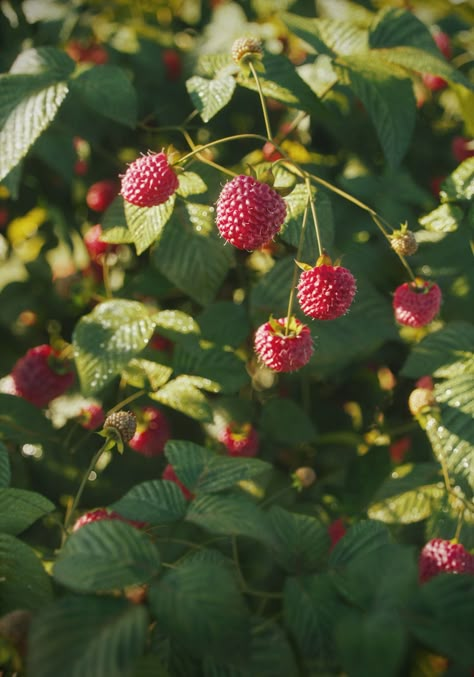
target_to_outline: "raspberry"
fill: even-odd
[[[415,328],[422,327],[430,323],[438,313],[440,308],[442,295],[439,286],[435,283],[417,278],[417,280],[412,282],[407,282],[399,286],[395,291],[393,301],[393,306],[395,314],[395,318],[398,323]]]
[[[455,136],[452,141],[451,146],[451,151],[453,156],[458,163],[462,162],[468,158],[474,156],[474,140],[470,140],[461,136]]]
[[[7,224],[9,220],[9,214],[8,209],[4,207],[0,207],[0,228],[2,228],[7,225]]]
[[[150,341],[149,346],[154,349],[159,351],[172,353],[174,346],[173,342],[157,333],[155,333],[152,337]]]
[[[299,279],[297,295],[302,311],[307,315],[315,319],[324,320],[332,320],[340,317],[346,313],[351,305],[356,292],[356,282],[351,272],[343,267],[316,263],[315,267],[302,272]],[[318,260],[331,260],[325,256],[321,256]]]
[[[112,180],[102,180],[91,185],[86,195],[86,203],[91,210],[99,212],[103,212],[106,210],[117,195],[118,189],[116,182]]]
[[[432,377],[428,375],[420,377],[415,384],[416,388],[422,388],[430,390],[434,390],[434,385]]]
[[[86,525],[97,521],[108,520],[117,520],[129,523],[131,525],[139,529],[146,526],[146,522],[131,520],[126,519],[114,511],[109,511],[103,508],[98,508],[82,515],[73,525],[72,532],[74,532]]]
[[[96,224],[87,231],[84,236],[84,242],[90,257],[93,261],[97,261],[101,255],[105,254],[110,248],[109,243],[102,241],[101,236],[103,232],[101,224]]]
[[[135,415],[129,411],[119,411],[111,414],[106,418],[103,426],[104,430],[110,428],[118,434],[123,442],[129,442],[133,437],[135,433],[137,424]]]
[[[166,443],[170,437],[170,430],[168,422],[164,414],[157,408],[150,406],[144,408],[141,413],[140,420],[135,433],[129,442],[129,446],[135,451],[147,457],[153,457],[162,454]]]
[[[162,57],[164,66],[165,67],[166,77],[169,81],[176,81],[180,79],[182,72],[182,63],[181,58],[179,54],[176,50],[172,49],[164,49],[162,53]]]
[[[71,41],[66,45],[65,50],[70,57],[75,61],[79,63],[88,62],[100,65],[107,63],[109,57],[108,53],[104,47],[100,45],[94,44],[88,46],[78,41]]]
[[[75,162],[74,167],[74,173],[78,176],[83,176],[87,174],[89,167],[87,161],[82,159],[79,159]]]
[[[452,52],[450,38],[446,33],[442,31],[438,31],[432,36],[437,46],[445,58],[448,60],[452,57]]]
[[[422,77],[423,84],[431,91],[438,91],[446,88],[448,84],[446,80],[438,76],[429,73],[425,73]]]
[[[226,426],[219,437],[219,441],[226,447],[230,456],[240,456],[251,457],[257,455],[259,444],[259,436],[254,427],[250,424],[239,425],[232,422],[230,425]]]
[[[425,388],[415,388],[410,394],[408,400],[408,408],[414,417],[435,405],[436,401],[432,390]]]
[[[172,465],[168,464],[164,469],[162,475],[162,479],[170,481],[175,483],[179,487],[182,492],[185,499],[190,500],[195,496],[185,486],[179,479],[176,474]]]
[[[163,152],[153,154],[149,154],[139,158],[129,165],[125,174],[121,176],[121,194],[126,201],[140,207],[151,207],[165,203],[168,199],[179,187],[178,177],[168,162],[168,156]]]
[[[306,488],[308,488],[314,484],[316,480],[316,474],[314,470],[310,467],[303,466],[296,469],[292,475],[293,481],[293,485],[299,490]]]
[[[419,577],[420,583],[424,583],[440,573],[463,573],[474,574],[474,556],[467,551],[462,544],[456,544],[440,538],[436,538],[431,540],[425,545],[421,551],[419,559]]]
[[[401,463],[403,460],[406,454],[410,449],[412,445],[412,441],[409,436],[405,436],[392,443],[389,448],[389,452],[391,460],[395,463]]]
[[[342,519],[340,518],[331,523],[328,527],[328,532],[331,542],[331,551],[338,542],[346,533],[346,528]]]
[[[242,37],[235,40],[231,48],[231,56],[234,61],[239,64],[241,60],[255,55],[261,57],[263,53],[261,42],[257,39],[249,37]]]
[[[258,181],[250,176],[240,175],[226,183],[219,196],[216,207],[216,224],[222,237],[239,249],[248,250],[254,250],[266,244],[279,232],[286,216],[286,204],[280,195],[268,185]]]
[[[403,256],[410,256],[417,252],[418,246],[415,236],[411,231],[404,229],[394,232],[390,238],[390,243],[393,250],[397,253]]]
[[[39,407],[45,407],[54,399],[64,393],[72,384],[74,380],[74,372],[69,369],[65,371],[67,363],[59,358],[59,354],[49,344],[43,344],[28,350],[26,354],[17,361],[11,372],[15,389],[19,396]]]
[[[88,430],[95,430],[103,425],[105,417],[103,409],[99,404],[92,403],[82,409],[78,417],[78,421],[82,427]]]
[[[271,319],[257,329],[254,343],[256,352],[262,362],[271,369],[277,372],[290,372],[300,369],[308,363],[313,352],[313,346],[311,334],[309,327],[293,317],[290,321],[288,333],[286,335],[287,318]]]

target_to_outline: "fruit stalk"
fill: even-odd
[[[257,89],[259,96],[265,124],[266,134],[270,140],[273,138],[270,125],[267,108],[260,80],[256,71],[253,63],[249,59],[248,65],[256,84]]]
[[[298,273],[298,266],[295,262],[291,285],[288,306],[286,323],[285,328],[285,335],[288,336],[289,330],[290,320],[292,313],[293,306],[296,289],[296,285]],[[303,216],[301,229],[297,252],[296,257],[296,261],[299,261],[301,254],[304,240],[304,236],[307,222],[309,205],[311,201],[311,192],[309,188],[307,195],[307,199]]]

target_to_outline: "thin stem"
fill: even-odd
[[[109,440],[107,439],[98,451],[93,456],[86,471],[83,476],[81,483],[70,507],[67,512],[64,524],[64,530],[67,532],[73,517],[75,511],[79,503],[91,472],[93,471],[102,454],[106,449],[109,444]]]
[[[417,280],[411,268],[403,255],[398,252],[394,250],[396,254],[407,271],[412,281]],[[390,237],[381,222],[377,214],[371,214],[372,219],[377,226],[381,231],[390,244]]]
[[[147,389],[143,389],[134,393],[121,401],[113,407],[106,413],[106,417],[115,412],[121,409],[128,404],[138,398],[147,393]]]
[[[112,293],[110,285],[110,272],[106,257],[104,255],[101,262],[103,275],[103,281],[106,299],[112,299]]]
[[[266,129],[266,133],[269,139],[272,139],[273,137],[271,130],[266,103],[261,85],[260,80],[253,64],[250,60],[248,64],[256,84],[258,93],[259,95]]]
[[[319,256],[323,256],[323,251],[321,241],[319,228],[317,216],[314,201],[310,198],[310,206],[314,223],[317,241]],[[310,181],[307,177],[305,180],[307,187],[308,193],[311,197],[311,188]]]
[[[298,272],[298,266],[295,262],[293,273],[289,298],[285,329],[285,336],[288,336],[289,330],[289,326],[291,318],[295,294],[296,284]],[[304,240],[304,236],[308,215],[309,204],[311,201],[311,192],[308,191],[306,204],[303,216],[302,224],[298,246],[296,257],[296,261],[298,261],[300,257]]]
[[[180,164],[186,162],[190,158],[208,148],[214,147],[214,146],[231,141],[238,141],[244,139],[257,139],[266,142],[272,140],[260,134],[249,133],[245,133],[221,138],[207,143],[201,146],[195,148],[189,153],[177,160],[176,164]],[[289,159],[287,155],[282,150],[275,145],[276,148]]]
[[[454,538],[458,541],[460,536],[464,519],[464,509],[459,512],[456,530]]]

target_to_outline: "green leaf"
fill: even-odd
[[[64,51],[53,47],[38,47],[24,50],[17,56],[10,69],[10,74],[24,74],[37,75],[42,74],[50,78],[58,80],[64,80],[74,71],[75,63]]]
[[[209,379],[218,386],[216,390],[226,394],[233,394],[249,383],[249,378],[245,362],[233,351],[200,343],[195,346],[178,346],[174,354],[173,365],[177,372],[194,375]]]
[[[451,83],[462,85],[472,90],[473,86],[467,78],[458,70],[452,67],[442,56],[439,52],[435,55],[424,50],[418,47],[406,46],[401,46],[388,49],[380,49],[372,50],[369,55],[372,60],[376,62],[384,61],[386,65],[391,64],[399,66],[414,73],[428,73],[436,75]]]
[[[110,508],[129,520],[143,521],[152,524],[163,524],[172,523],[183,518],[186,512],[186,502],[179,487],[173,482],[161,480],[150,480],[134,486],[121,498],[110,506]]]
[[[427,26],[413,13],[402,9],[388,7],[378,12],[370,28],[369,35],[369,44],[371,48],[387,48],[399,46],[410,46],[430,52],[439,57],[440,53],[438,48]]]
[[[179,289],[187,294],[194,300],[204,306],[213,301],[225,278],[229,269],[233,263],[234,255],[230,247],[224,247],[216,234],[213,209],[207,205],[187,204],[185,208],[175,211],[158,246],[153,249],[152,261],[156,268]]]
[[[285,626],[291,635],[299,650],[306,660],[317,660],[317,666],[333,663],[334,659],[334,628],[343,608],[342,602],[336,592],[328,574],[318,574],[294,577],[288,576],[284,584],[283,617]]]
[[[115,299],[100,303],[88,314],[81,317],[73,332],[76,364],[83,392],[87,396],[97,393],[120,373],[123,368],[139,353],[145,348],[153,333],[155,325],[145,305],[135,301]]]
[[[54,441],[56,435],[51,423],[39,409],[34,405],[20,397],[3,393],[0,393],[0,432],[6,439],[18,442],[23,444]]]
[[[48,513],[54,510],[54,504],[46,498],[40,494],[32,491],[14,488],[4,488],[0,490],[0,532],[3,532],[15,535],[25,530],[35,522]]]
[[[55,117],[68,92],[68,85],[64,82],[53,82],[44,75],[19,75],[5,75],[0,77],[0,145],[2,149],[0,156],[0,181],[6,177],[9,173],[24,158],[35,141],[49,125]]]
[[[49,577],[45,571],[41,562],[31,547],[8,534],[0,534],[0,577],[1,581],[0,594],[0,616],[16,609],[23,609],[38,610],[51,601],[52,597],[52,589]]]
[[[292,573],[308,573],[321,568],[328,556],[330,540],[327,528],[320,523],[316,518],[307,515],[289,512],[279,507],[273,506],[267,515],[271,528],[275,535],[276,546],[274,553],[277,562]]]
[[[338,54],[347,55],[367,51],[368,35],[366,30],[359,27],[354,22],[337,20],[328,18],[312,19],[295,15],[285,12],[282,17],[284,21],[293,32],[319,53],[333,56]]]
[[[137,120],[137,98],[135,90],[126,73],[123,69],[113,65],[99,65],[83,71],[75,78],[71,82],[72,91],[77,94],[92,110],[116,122],[121,123],[129,127],[134,127]]]
[[[102,520],[85,525],[69,536],[57,559],[53,569],[53,574],[56,581],[75,591],[84,592],[94,592],[111,590],[147,583],[158,573],[160,566],[160,556],[155,546],[149,539],[148,535],[134,527],[118,520]]]
[[[186,559],[176,568],[167,572],[155,583],[150,586],[149,597],[151,609],[161,630],[177,641],[192,655],[226,660],[228,663],[239,662],[248,649],[249,635],[249,615],[233,574],[218,563]]]
[[[441,193],[441,198],[443,201],[448,200],[471,200],[474,195],[474,157],[470,157],[460,164],[451,175],[446,178],[443,183],[443,189]]]
[[[232,487],[242,480],[250,480],[271,468],[270,464],[259,459],[251,458],[221,456],[216,453],[194,443],[186,441],[170,440],[165,447],[165,454],[168,460],[173,466],[180,480],[194,493],[209,493],[218,492]]]
[[[238,348],[248,336],[250,332],[250,326],[245,305],[234,303],[230,301],[218,301],[209,305],[198,317],[198,321],[203,338],[220,346],[229,346]]]
[[[416,118],[416,103],[411,81],[407,79],[400,79],[400,74],[396,69],[371,55],[353,55],[348,61],[340,59],[337,63],[337,71],[349,77],[355,95],[359,97],[366,108],[374,126],[388,164],[393,168],[398,167],[406,152],[411,140]]]
[[[167,383],[154,393],[150,393],[149,397],[198,421],[203,422],[211,422],[212,418],[212,411],[206,397],[200,390],[201,383],[195,384],[195,377],[185,375],[181,375]],[[207,380],[209,386],[212,382]]]
[[[186,517],[186,521],[190,522],[209,532],[225,536],[245,536],[270,546],[274,544],[275,540],[273,533],[269,528],[269,524],[265,514],[252,500],[243,495],[233,495],[203,494],[194,499],[189,505]]]
[[[409,464],[397,467],[389,478],[380,487],[374,497],[372,505],[368,508],[368,515],[371,519],[378,520],[388,523],[399,523],[408,524],[428,518],[438,503],[445,490],[436,483],[439,478],[439,469],[435,464],[425,463],[420,463],[415,465]]]
[[[153,319],[160,334],[173,341],[178,341],[184,337],[199,335],[200,331],[197,323],[192,316],[182,311],[169,309],[171,310],[163,310],[158,312],[153,315]]]
[[[203,193],[207,191],[207,185],[197,173],[189,171],[185,171],[178,174],[179,183],[179,187],[177,191],[177,194],[184,198],[194,195]]]
[[[0,488],[3,489],[9,487],[11,476],[11,472],[9,455],[7,447],[0,441]]]
[[[437,653],[447,657],[466,668],[470,668],[474,663],[474,645],[472,641],[472,629],[474,625],[474,577],[467,575],[448,575],[436,576],[426,583],[419,587],[417,594],[414,598],[407,619],[412,634],[423,644]]]
[[[264,621],[259,617],[253,617],[250,622],[250,646],[246,653],[244,667],[231,667],[226,663],[218,664],[211,659],[204,659],[204,677],[275,677],[280,674],[289,677],[296,677],[298,672],[292,650],[287,638],[281,627],[269,618]]]
[[[419,223],[428,231],[446,233],[456,231],[464,215],[463,211],[460,207],[451,204],[445,203],[419,219]]]
[[[346,566],[360,557],[372,553],[376,552],[387,545],[390,541],[390,534],[386,526],[380,522],[367,520],[353,525],[336,545],[330,554],[329,564],[331,568],[338,568]]]
[[[287,210],[286,218],[279,236],[283,240],[297,249],[299,243],[302,224],[302,220],[307,198],[307,190],[305,184],[297,184],[290,194],[285,199]],[[334,223],[331,202],[327,194],[320,190],[312,189],[312,193],[323,247],[329,250],[332,246],[334,237]],[[318,248],[314,225],[312,219],[311,213],[309,211],[302,250],[304,262],[314,265],[318,256]]]
[[[416,378],[429,374],[435,377],[446,377],[460,375],[467,371],[472,371],[472,364],[474,340],[474,325],[459,320],[448,324],[439,330],[428,335],[418,343],[414,345],[401,371],[402,376]]]
[[[129,230],[133,238],[138,256],[142,253],[155,242],[159,242],[163,234],[164,227],[169,220],[173,212],[176,198],[176,194],[172,194],[165,203],[152,207],[139,207],[126,201],[124,203],[125,216]]]
[[[56,601],[34,618],[29,636],[28,671],[38,677],[47,677],[65,675],[69,677],[129,677],[134,665],[144,650],[147,635],[148,617],[144,606],[131,604],[126,600],[106,597],[66,596]]]
[[[102,232],[101,239],[106,242],[113,243],[133,243],[134,241],[132,234],[128,228],[125,213],[125,202],[121,196],[117,196],[103,214],[101,223],[102,227]]]
[[[260,422],[260,427],[270,439],[282,444],[298,445],[313,441],[316,435],[316,431],[312,421],[300,406],[291,400],[283,398],[276,398],[268,400],[263,406]]]
[[[133,677],[170,677],[168,670],[164,667],[162,658],[154,654],[147,654],[142,656],[136,665],[136,669],[133,673]]]
[[[133,358],[122,372],[122,377],[131,385],[137,388],[149,388],[156,390],[164,385],[169,379],[173,371],[172,368],[152,361],[140,358]]]
[[[230,75],[222,75],[211,80],[198,76],[194,76],[186,81],[186,88],[194,105],[200,114],[202,119],[206,124],[210,120],[229,103],[233,95],[236,85],[235,78]]]

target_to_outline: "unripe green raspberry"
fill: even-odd
[[[261,57],[263,53],[261,42],[255,38],[247,37],[242,37],[235,40],[231,49],[231,54],[234,61],[239,64],[243,58],[253,56]]]
[[[124,443],[125,443],[131,440],[135,433],[137,425],[136,415],[129,411],[119,411],[111,414],[107,417],[104,423],[104,430],[111,429],[111,432],[115,431],[122,441]]]
[[[410,394],[408,400],[408,407],[413,416],[416,416],[425,410],[431,408],[435,403],[435,398],[432,390],[424,388],[415,388]]]
[[[316,480],[316,473],[311,467],[303,466],[296,469],[292,476],[293,480],[293,484],[296,488],[300,490],[312,486]]]
[[[412,231],[406,230],[404,231],[395,231],[390,238],[390,243],[393,250],[397,253],[403,256],[410,256],[416,253],[418,248],[418,244]]]

